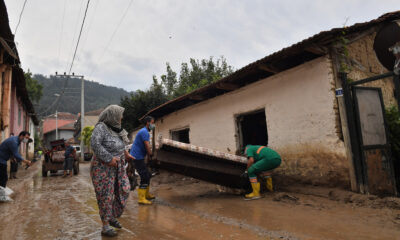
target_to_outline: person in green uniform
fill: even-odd
[[[257,175],[258,173],[274,169],[280,166],[281,162],[281,158],[279,154],[275,151],[269,148],[264,146],[254,145],[246,145],[245,153],[248,159],[247,169],[247,173],[252,187],[253,192],[245,195],[245,200],[250,200],[257,199],[261,198],[260,191],[260,184],[257,179]]]

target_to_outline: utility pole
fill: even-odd
[[[58,74],[57,71],[55,77],[64,77],[71,78],[69,77],[81,78],[81,115],[80,113],[81,127],[80,131],[81,133],[80,143],[81,155],[81,159],[84,160],[84,147],[83,134],[82,136],[84,125],[84,115],[85,117],[84,111],[85,113],[84,106],[84,76],[82,75],[75,75],[73,72],[72,75],[64,73],[65,74]]]
[[[56,140],[60,139],[58,137],[58,112],[56,109],[56,115],[55,113],[56,121]]]
[[[80,142],[81,154],[81,158],[83,162],[84,160],[84,143],[83,138],[84,120],[85,115],[84,106],[84,78],[82,75],[81,88],[81,138]]]

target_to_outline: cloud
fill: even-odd
[[[191,58],[203,58],[225,56],[228,61],[236,70],[254,61],[324,30],[374,19],[386,12],[397,10],[397,0],[386,0],[384,4],[377,0],[342,0],[332,1],[320,0],[310,1],[254,0],[250,1],[236,0],[200,1],[160,0],[134,1],[121,25],[117,25],[128,4],[128,0],[120,0],[110,1],[92,0],[88,13],[86,22],[73,71],[105,84],[124,88],[130,91],[149,87],[152,82],[152,75],[162,75],[165,71],[165,63],[169,62],[177,72],[181,63],[186,62]],[[67,71],[71,60],[86,2],[79,0],[37,0],[27,4],[17,36],[18,48],[24,68],[30,68],[32,72],[48,75],[57,71],[62,72]],[[6,0],[11,26],[14,30],[23,1]],[[118,29],[110,45],[107,45],[114,30]]]

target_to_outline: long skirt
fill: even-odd
[[[115,219],[121,216],[126,205],[127,200],[130,191],[130,187],[129,180],[124,167],[124,161],[119,161],[117,167],[111,167],[107,165],[96,159],[93,159],[91,166],[91,176],[94,187],[95,192],[99,209],[99,213],[102,221],[105,222]]]

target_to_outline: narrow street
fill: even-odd
[[[275,192],[258,201],[243,201],[239,195],[223,190],[214,185],[166,172],[153,179],[154,191],[158,197],[153,206],[138,206],[136,202],[136,190],[130,197],[126,210],[120,220],[124,228],[119,231],[118,239],[400,239],[400,212],[398,202],[387,199],[367,200],[361,195],[353,195],[349,203],[343,203],[339,193],[329,199],[314,193]],[[9,186],[15,189],[14,202],[0,204],[0,239],[101,239],[100,230],[101,225],[96,202],[89,174],[89,163],[82,163],[80,175],[65,179],[59,174],[42,179],[40,172],[40,162],[27,171],[20,169],[20,180],[11,180]],[[393,208],[381,207],[381,205],[389,206],[391,202]]]

